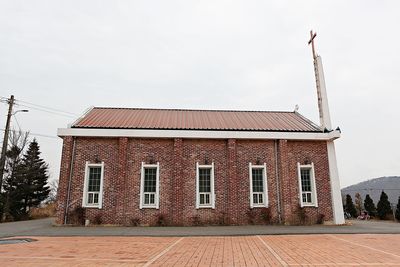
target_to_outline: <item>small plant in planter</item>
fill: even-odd
[[[101,225],[103,221],[102,222],[102,218],[100,214],[96,214],[98,215],[95,215],[92,221],[92,224],[95,225]]]
[[[246,213],[246,214],[248,218],[248,223],[253,225],[254,223],[255,225],[255,216],[256,218],[255,210],[250,208]]]
[[[266,224],[270,224],[271,222],[271,212],[269,208],[262,208],[261,212],[261,216],[260,214],[262,221]]]
[[[316,223],[319,224],[323,224],[324,222],[325,216],[326,215],[321,213],[319,214],[318,215]]]
[[[69,219],[69,223],[75,225],[84,225],[85,223],[85,210],[83,207],[77,206],[70,212]]]
[[[157,219],[156,224],[158,226],[166,226],[167,224],[166,219],[164,214],[161,213],[157,215]]]
[[[218,225],[227,225],[228,221],[228,220],[227,216],[225,212],[221,212],[218,218]]]
[[[199,215],[196,215],[192,217],[192,224],[195,226],[201,226],[202,224],[201,220]]]
[[[129,225],[132,226],[137,227],[135,226],[140,226],[140,219],[136,217],[132,218],[129,220]]]
[[[298,206],[298,212],[297,210],[299,222],[300,225],[305,225],[308,217],[307,215],[304,207]]]

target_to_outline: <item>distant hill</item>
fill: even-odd
[[[371,196],[376,206],[378,202],[382,191],[383,190],[387,194],[390,202],[397,204],[400,193],[400,176],[389,176],[387,177],[383,177],[372,179],[367,181],[361,182],[357,184],[346,187],[341,190],[343,198],[347,194],[351,195],[354,203],[355,194],[358,192],[362,196],[363,202],[367,193]]]

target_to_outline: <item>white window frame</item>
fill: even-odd
[[[141,168],[141,174],[140,193],[140,209],[148,208],[159,209],[159,170],[160,170],[158,161],[156,164],[146,164],[142,161]],[[156,184],[155,203],[153,204],[144,204],[144,180],[145,168],[156,168]]]
[[[298,176],[299,190],[299,194],[300,206],[303,207],[318,207],[317,194],[317,190],[315,178],[314,164],[313,163],[305,165],[300,165],[302,164],[298,163]],[[311,195],[312,203],[304,202],[303,201],[303,194],[301,182],[301,170],[303,169],[310,169],[311,181]]]
[[[196,166],[196,209],[205,208],[210,208],[215,209],[215,200],[214,181],[214,162],[210,165],[200,165],[197,161]],[[209,168],[211,169],[210,176],[211,174],[210,181],[210,190],[211,188],[210,197],[210,204],[204,205],[200,205],[200,201],[199,182],[199,169],[201,169],[202,168]]]
[[[96,208],[100,209],[102,208],[103,196],[103,190],[104,170],[104,162],[98,163],[90,163],[87,161],[85,166],[85,170],[84,187],[83,194],[82,207],[89,208]],[[98,199],[98,203],[94,204],[89,204],[88,201],[88,194],[89,172],[89,168],[92,167],[101,167],[100,188]]]
[[[250,195],[249,194],[250,204],[250,208],[263,207],[268,207],[269,202],[268,199],[267,171],[266,162],[262,165],[252,165],[252,163],[249,163],[249,177],[250,191],[249,189]],[[252,171],[254,169],[263,169],[263,198],[264,202],[260,204],[256,203],[258,204],[253,203],[253,194],[254,194],[253,190]]]

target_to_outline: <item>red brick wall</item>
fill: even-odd
[[[317,189],[318,208],[305,208],[307,214],[310,220],[317,218],[318,214],[322,214],[325,216],[325,220],[332,220],[333,218],[329,174],[329,170],[327,150],[326,143],[318,142],[310,142],[293,141],[287,142],[288,146],[287,150],[288,152],[288,173],[290,180],[294,186],[291,186],[291,191],[292,199],[297,203],[299,203],[299,193],[298,180],[294,178],[298,177],[296,166],[297,162],[303,164],[306,160],[314,163],[316,185]],[[292,207],[292,213],[297,211],[293,209],[295,205],[291,205]],[[288,215],[289,222],[292,220]]]
[[[194,223],[211,224],[249,224],[249,215],[252,214],[254,223],[262,223],[261,208],[254,208],[249,214],[249,161],[254,165],[258,161],[267,163],[267,177],[269,208],[273,222],[279,222],[278,202],[282,209],[281,218],[284,223],[297,223],[297,211],[299,202],[297,168],[297,162],[303,163],[307,160],[314,163],[315,169],[318,199],[318,208],[304,208],[311,222],[320,214],[324,214],[327,221],[332,219],[327,152],[325,142],[295,141],[278,140],[276,144],[273,140],[205,140],[183,139],[97,138],[86,138],[78,137],[76,143],[75,160],[73,166],[69,214],[74,207],[82,205],[83,187],[86,161],[93,162],[97,158],[104,162],[104,182],[103,209],[85,208],[85,218],[92,220],[97,216],[101,218],[102,223],[113,224],[130,224],[132,220],[139,220],[141,224],[154,225],[161,213],[166,222],[171,225],[190,225]],[[149,163],[150,159],[160,163],[160,209],[139,209],[141,162]],[[203,165],[207,159],[209,163],[214,162],[215,172],[215,209],[196,209],[196,161]],[[58,224],[63,222],[72,154],[73,140],[70,136],[64,138],[58,201]],[[278,201],[278,190],[280,195]],[[277,180],[278,173],[279,187]]]

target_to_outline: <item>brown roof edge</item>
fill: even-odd
[[[145,107],[137,108],[116,107],[106,107],[92,106],[90,110],[89,111],[93,109],[111,109],[116,110],[120,109],[125,110],[142,110],[163,111],[181,111],[208,112],[245,112],[272,113],[297,113],[298,115],[298,112],[292,111],[274,111],[268,110],[270,111],[256,110],[228,110],[220,109],[222,110],[214,109],[195,109],[175,108],[143,108]]]
[[[251,131],[270,131],[293,132],[322,132],[319,126],[297,112],[293,111],[260,111],[238,110],[219,110],[173,109],[138,108],[91,107],[79,118],[71,125],[71,128],[87,128],[128,129],[143,129],[198,130],[218,130]]]
[[[94,109],[97,107],[92,106],[88,108],[87,108],[80,117],[76,119],[72,124],[71,122],[71,128],[78,124],[79,124],[79,122],[83,120],[86,116],[87,115]]]
[[[306,117],[297,111],[295,111],[293,112],[301,117],[301,118],[315,127],[319,129],[321,129],[321,127]],[[323,132],[323,130],[320,131]]]

